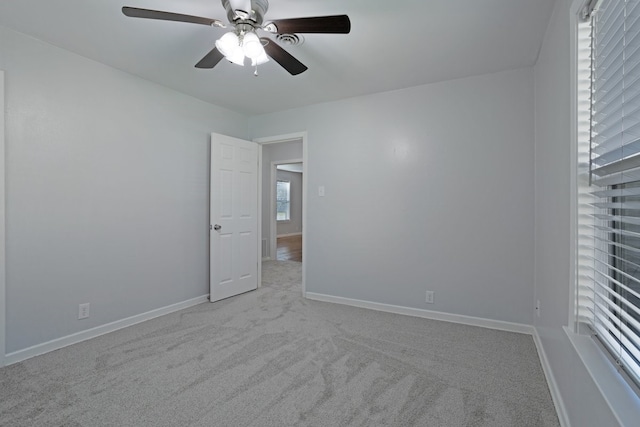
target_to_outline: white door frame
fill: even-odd
[[[262,211],[262,198],[263,178],[262,145],[288,142],[298,140],[302,140],[303,154],[303,188],[302,192],[303,196],[303,236],[302,249],[303,253],[302,268],[302,295],[306,298],[306,279],[307,241],[307,196],[307,189],[309,180],[307,178],[308,157],[307,152],[307,145],[308,141],[307,132],[301,132],[268,137],[254,138],[253,141],[259,144],[258,184],[259,188],[258,194],[259,198],[258,204],[260,212],[260,219],[265,214]],[[262,221],[258,221],[258,233],[259,237],[258,253],[261,254],[262,232]],[[261,263],[258,263],[259,270],[258,273],[258,286],[261,286]]]
[[[272,255],[277,253],[277,231],[276,208],[276,190],[277,170],[277,166],[283,164],[302,163],[304,169],[304,164],[303,159],[289,159],[287,160],[275,161],[271,162],[270,181],[270,193],[271,197],[270,204],[270,227],[272,231],[269,237],[269,254],[271,259],[275,259]],[[304,189],[304,171],[302,174],[302,184]],[[304,232],[304,223],[303,221],[302,231]],[[303,205],[304,203],[304,194],[303,196]],[[304,214],[304,208],[303,210],[303,216]]]
[[[5,345],[6,325],[6,237],[5,230],[6,216],[5,212],[6,185],[5,178],[6,174],[5,141],[5,125],[4,121],[5,113],[5,102],[4,95],[5,91],[4,80],[4,71],[0,69],[0,367],[5,366],[5,361],[6,349]]]

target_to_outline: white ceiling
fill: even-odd
[[[306,34],[304,45],[284,48],[310,68],[299,76],[291,76],[273,60],[259,67],[259,77],[254,77],[252,67],[242,67],[222,61],[212,70],[195,69],[194,65],[213,48],[215,40],[228,30],[185,23],[129,18],[120,13],[123,5],[222,19],[226,22],[226,14],[219,0],[1,0],[0,5],[0,24],[76,53],[223,107],[248,114],[260,114],[361,95],[534,65],[555,0],[271,0],[265,20],[324,15],[347,14],[351,20],[351,33],[347,35]]]

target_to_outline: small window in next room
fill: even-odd
[[[277,182],[276,191],[277,213],[276,217],[277,221],[290,221],[290,181],[278,180]]]

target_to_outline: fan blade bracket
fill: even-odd
[[[278,33],[278,29],[274,22],[269,22],[262,27],[263,30],[273,34],[277,34]]]

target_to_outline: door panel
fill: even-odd
[[[258,256],[258,196],[257,189],[258,147],[255,143],[212,133],[211,146],[211,218],[210,253],[211,259],[210,298],[212,302],[252,290],[257,288]]]

